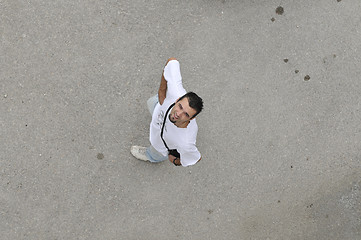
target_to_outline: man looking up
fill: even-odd
[[[131,147],[131,152],[133,156],[140,160],[153,162],[154,163],[163,161],[167,159],[175,165],[184,167],[192,165],[201,160],[201,155],[196,146],[196,140],[198,129],[195,117],[203,110],[203,101],[198,95],[192,92],[188,92],[183,88],[179,62],[174,58],[170,58],[167,62],[162,75],[158,94],[147,101],[148,108],[153,117],[150,126],[150,141],[151,145],[147,148],[146,147],[134,146]]]

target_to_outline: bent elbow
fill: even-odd
[[[168,59],[166,64],[167,64],[171,61],[173,60],[177,60],[178,59],[171,57],[173,58],[170,58]]]

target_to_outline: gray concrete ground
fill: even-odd
[[[361,239],[361,132],[360,128],[361,88],[361,2],[357,0],[282,1],[268,0],[193,0],[177,1],[155,0],[57,1],[35,0],[0,0],[0,88],[0,181],[0,239],[248,239]],[[204,159],[192,168],[173,167],[170,163],[151,164],[138,161],[128,151],[133,144],[147,145],[150,117],[144,102],[157,91],[163,66],[168,57],[177,57],[181,64],[184,86],[204,97],[205,111],[198,117],[199,131],[197,143]],[[284,10],[282,15],[275,13],[280,4]]]

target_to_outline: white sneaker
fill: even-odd
[[[146,147],[136,146],[132,146],[131,148],[131,152],[134,157],[138,159],[138,160],[149,161],[148,157],[146,155],[146,149],[147,149]]]

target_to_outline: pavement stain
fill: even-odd
[[[97,155],[97,159],[101,160],[104,159],[104,154],[102,153],[98,153]]]
[[[284,8],[281,6],[280,6],[276,8],[276,14],[281,15],[283,15],[284,11]]]
[[[308,81],[312,78],[308,75],[305,75],[304,80],[304,81]],[[289,60],[290,59],[286,58],[282,60],[286,63],[290,62],[289,61]],[[298,74],[299,72],[298,68],[297,70],[296,68],[295,73]],[[336,58],[336,56],[334,53],[333,58]],[[325,59],[324,62],[325,64]]]
[[[276,14],[281,15],[283,15],[284,11],[284,8],[282,6],[278,6],[276,9]],[[310,80],[310,76],[308,75],[307,75],[304,77],[304,81],[308,81]],[[284,58],[283,60],[286,64],[287,62],[288,64],[289,60],[288,58]],[[273,16],[271,19],[272,23],[273,22],[276,20]],[[295,71],[296,75],[297,73],[298,75],[299,71],[297,68]],[[333,54],[333,58],[336,58],[336,54]],[[339,2],[342,0],[336,0]],[[292,165],[291,168],[293,168]]]
[[[276,13],[279,15],[283,15],[284,11],[284,8],[281,6],[280,6],[276,8]],[[304,80],[304,81],[308,81],[312,78],[308,75],[305,75]],[[282,60],[286,63],[290,62],[289,61],[289,60],[290,59],[286,58]],[[273,16],[271,19],[272,23],[273,22],[276,20]],[[338,55],[334,54],[331,56],[335,59],[337,56]],[[324,63],[328,63],[327,62],[326,56],[323,61]],[[295,71],[296,75],[297,73],[298,75],[299,71],[297,68]],[[343,0],[338,0],[336,1],[340,2]]]
[[[283,15],[284,12],[284,8],[282,6],[278,6],[275,11],[277,15]],[[276,20],[273,16],[271,19],[272,22],[275,22]]]
[[[361,225],[360,219],[361,207],[360,203],[361,197],[361,183],[360,172],[357,171],[352,174],[350,174],[336,184],[332,185],[332,189],[324,192],[320,191],[316,202],[312,201],[306,207],[309,211],[309,215],[307,216],[315,226],[318,231],[315,234],[326,237],[323,239],[332,239],[333,232],[324,232],[324,229],[328,229],[330,225],[337,223],[339,232],[338,236],[351,236],[347,239],[359,239],[360,234],[359,230]],[[346,238],[336,238],[339,239],[344,239]],[[316,237],[314,239],[321,239]]]

